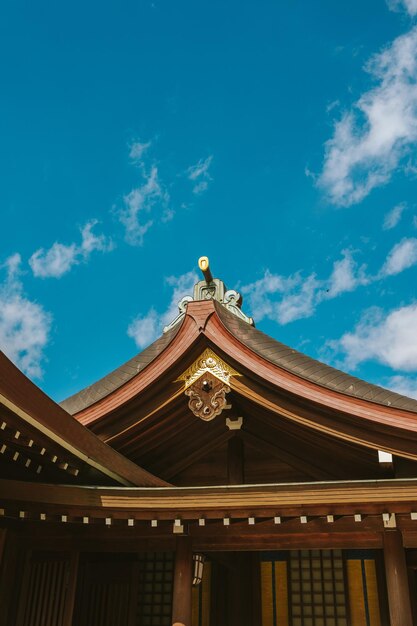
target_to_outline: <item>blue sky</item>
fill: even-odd
[[[244,310],[255,318],[257,327],[285,343],[368,380],[417,397],[417,152],[417,0],[364,0],[200,1],[135,1],[98,3],[4,2],[0,8],[0,212],[0,344],[8,355],[53,398],[60,400],[104,375],[151,342],[175,313],[176,302],[192,288],[198,256],[209,255],[214,274],[244,294]]]

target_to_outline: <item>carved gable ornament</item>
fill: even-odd
[[[188,406],[194,415],[205,421],[210,421],[224,410],[231,407],[227,404],[226,395],[231,390],[229,385],[230,377],[241,375],[227,364],[210,349],[206,349],[201,355],[177,380],[185,382],[185,393],[189,398]]]

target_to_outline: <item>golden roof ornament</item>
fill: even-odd
[[[227,290],[225,283],[219,279],[213,277],[210,268],[208,256],[201,256],[198,261],[199,268],[202,272],[204,278],[194,286],[193,297],[187,295],[182,298],[178,304],[179,312],[177,316],[169,325],[164,328],[164,333],[171,329],[182,320],[185,315],[187,306],[190,301],[215,300],[221,304],[228,310],[242,320],[254,327],[254,322],[253,318],[249,317],[241,310],[242,301],[242,297],[236,290]]]
[[[200,418],[204,421],[211,421],[225,409],[232,408],[227,403],[226,396],[231,390],[229,383],[232,376],[240,376],[240,374],[219,357],[208,347],[198,358],[176,381],[184,382],[184,394],[189,397],[188,406],[195,416]]]

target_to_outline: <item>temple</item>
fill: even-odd
[[[310,358],[255,329],[254,321],[245,314],[240,295],[212,276],[206,256],[199,261],[203,279],[180,301],[178,314],[151,346],[100,380],[58,405],[0,353],[0,626],[411,626],[417,622],[417,401],[363,381]]]

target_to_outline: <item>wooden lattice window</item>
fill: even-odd
[[[347,626],[347,612],[345,586],[344,564],[341,550],[303,550],[299,551],[290,551],[289,556],[290,595],[289,600],[292,619],[292,626]]]
[[[172,553],[164,552],[166,553],[146,553],[139,556],[140,563],[139,572],[140,582],[138,604],[138,626],[171,626],[173,578],[173,572],[174,562]]]

